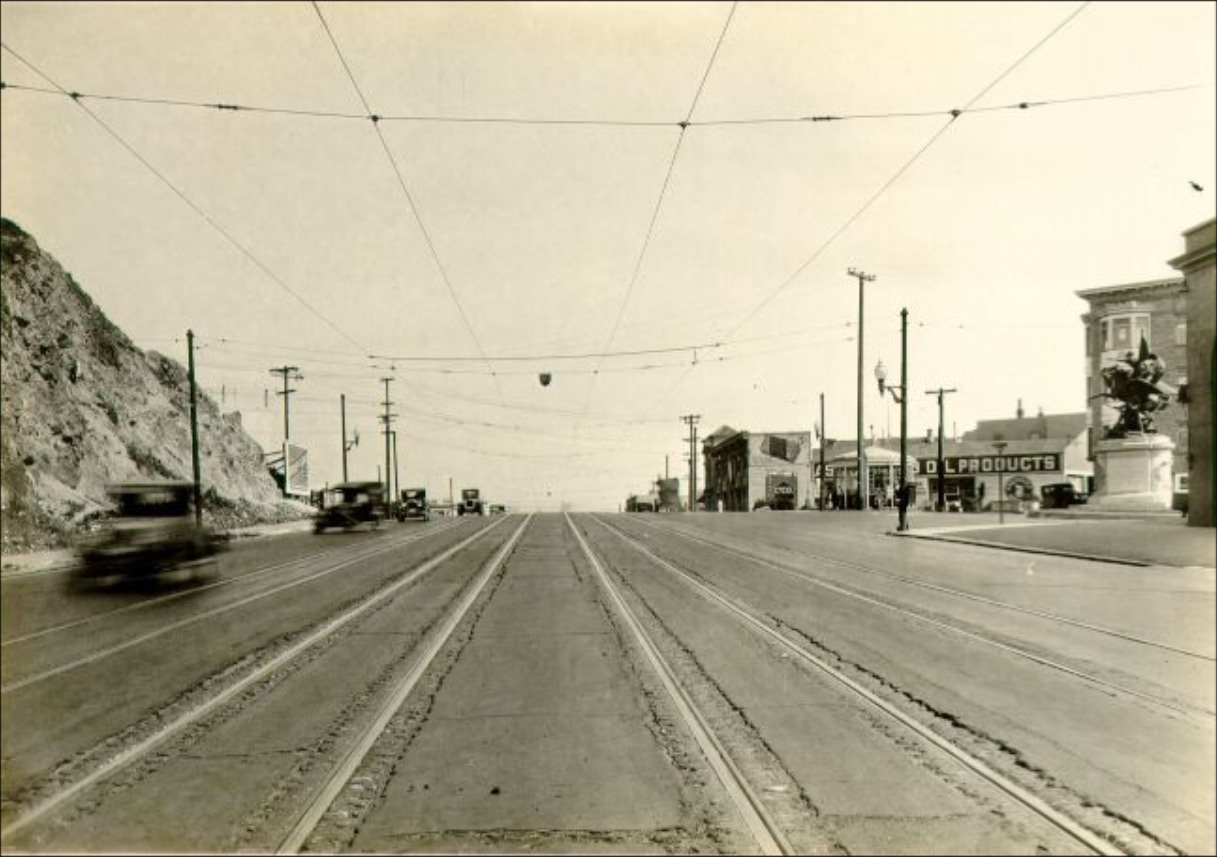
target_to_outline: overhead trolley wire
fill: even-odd
[[[362,349],[363,345],[340,328],[289,285],[182,191],[114,129],[78,99],[73,99],[75,104],[167,187],[185,204],[267,276],[341,337]],[[0,42],[0,46],[61,92],[69,94],[63,87],[6,44]]]
[[[330,28],[317,3],[313,0],[312,5],[350,81],[372,122],[373,127],[421,232],[432,258],[469,334],[482,358],[490,370],[493,379],[494,375],[493,366],[486,358],[484,349],[452,284],[446,269],[441,260],[428,230],[398,165],[379,126],[379,117],[373,113]],[[496,389],[499,382],[495,379]]]
[[[1064,18],[1051,30],[985,86],[960,109],[952,111],[949,120],[939,128],[840,226],[787,278],[760,301],[720,338],[727,339],[742,328],[814,263],[824,251],[846,231],[889,189],[896,183],[955,122],[958,118],[1081,13],[1090,4],[1090,0],[1086,0]],[[691,364],[656,401],[666,398],[687,378],[695,364]]]
[[[684,121],[680,123],[680,130],[668,164],[666,173],[650,219],[644,240],[624,296],[603,349],[606,352],[612,346],[638,280],[644,260],[651,242],[659,215],[686,132],[739,2],[733,2],[727,16],[699,84],[691,102]],[[584,403],[585,410],[589,407],[595,386],[595,375]],[[602,364],[602,360],[597,365],[597,371]]]
[[[1048,99],[1028,99],[1006,104],[964,108],[944,108],[863,113],[842,112],[791,116],[747,117],[685,121],[686,126],[699,128],[781,124],[804,124],[933,117],[969,113],[1007,112],[1060,105],[1152,96],[1213,87],[1214,82],[1208,82]],[[133,96],[82,91],[71,91],[0,81],[0,89],[49,95],[76,100],[93,100],[141,105],[180,107],[225,112],[368,121],[374,114],[215,102],[208,102],[160,97]],[[375,114],[378,122],[521,125],[526,126],[562,126],[680,128],[681,120],[643,120],[531,117]]]

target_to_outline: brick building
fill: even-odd
[[[1103,439],[1105,430],[1117,420],[1118,411],[1113,402],[1100,395],[1106,390],[1100,371],[1131,351],[1135,353],[1143,336],[1151,349],[1165,362],[1164,382],[1176,386],[1186,382],[1188,374],[1188,287],[1184,278],[1179,277],[1082,290],[1075,293],[1089,304],[1089,311],[1081,316],[1084,325],[1086,392],[1089,416],[1089,441],[1092,458],[1095,443]],[[1174,442],[1173,471],[1175,502],[1181,507],[1188,491],[1189,409],[1172,400],[1170,406],[1154,415],[1156,431]],[[1097,491],[1104,486],[1104,475],[1096,462],[1095,482]]]

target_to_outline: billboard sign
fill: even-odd
[[[286,463],[284,493],[289,496],[309,498],[308,460],[308,453],[306,448],[289,443],[284,443]]]

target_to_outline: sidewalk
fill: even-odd
[[[1090,519],[1031,518],[1007,513],[1004,524],[998,524],[998,515],[983,513],[969,515],[922,513],[910,516],[911,530],[893,535],[1088,559],[1127,564],[1214,568],[1217,564],[1217,539],[1213,528],[1188,527],[1182,517],[1108,520]]]

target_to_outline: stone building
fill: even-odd
[[[1186,469],[1189,490],[1188,523],[1194,526],[1214,526],[1214,438],[1212,428],[1216,416],[1214,410],[1214,366],[1217,359],[1214,343],[1214,330],[1217,319],[1215,303],[1215,240],[1217,228],[1215,219],[1210,219],[1184,232],[1185,252],[1168,263],[1184,275],[1187,291],[1187,397],[1186,412],[1189,445],[1185,447]]]
[[[1174,387],[1186,382],[1188,374],[1189,297],[1186,279],[1179,277],[1082,290],[1075,293],[1089,304],[1089,311],[1081,316],[1084,325],[1086,394],[1089,416],[1089,441],[1092,458],[1095,443],[1103,439],[1105,428],[1115,423],[1119,413],[1113,402],[1100,395],[1106,390],[1100,371],[1130,352],[1137,352],[1143,336],[1151,349],[1164,361],[1167,374],[1162,380]],[[1173,463],[1175,505],[1181,509],[1188,493],[1188,459],[1189,441],[1188,408],[1173,400],[1169,406],[1155,415],[1156,432],[1174,442]],[[1098,491],[1104,487],[1104,473],[1096,461],[1095,480]]]

